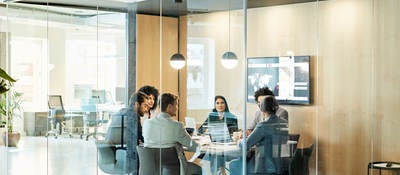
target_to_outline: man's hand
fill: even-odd
[[[252,130],[248,129],[247,131],[246,129],[246,136],[249,136],[251,134]]]

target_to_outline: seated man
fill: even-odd
[[[274,97],[274,93],[267,87],[264,87],[259,89],[255,92],[254,97],[258,107],[257,111],[255,112],[253,120],[250,122],[247,128],[247,135],[249,135],[255,128],[258,123],[262,121],[263,117],[263,115],[260,109],[260,104],[263,98],[270,96]],[[281,107],[276,102],[277,108],[275,115],[280,118],[284,119],[287,121],[289,121],[288,111],[285,109]]]
[[[142,128],[140,122],[140,117],[144,115],[149,110],[148,103],[148,96],[142,92],[138,92],[131,95],[129,102],[129,106],[120,110],[117,114],[113,115],[109,128],[106,135],[105,142],[109,144],[116,145],[122,145],[126,143],[126,160],[127,164],[126,167],[129,172],[133,172],[135,175],[139,165],[137,154],[136,146],[141,143],[143,143]],[[122,128],[122,115],[124,120]],[[123,138],[121,136],[123,128],[123,134]],[[122,138],[124,143],[122,143]]]
[[[249,173],[274,174],[280,174],[282,165],[280,150],[281,145],[287,142],[288,132],[285,128],[287,128],[287,121],[276,116],[277,106],[275,98],[271,96],[268,96],[263,99],[260,106],[260,109],[263,113],[263,120],[259,123],[257,125],[253,132],[248,136],[247,141],[247,148],[255,147],[255,155],[247,159],[247,168],[246,172]],[[242,174],[242,164],[243,158],[238,159],[234,160],[229,165],[231,174]]]
[[[175,121],[171,117],[177,115],[178,101],[178,97],[170,93],[163,93],[161,97],[159,105],[161,109],[161,113],[160,113],[155,117],[145,121],[143,127],[144,147],[155,148],[173,148],[178,144],[186,147],[190,151],[195,151],[198,145],[195,141],[191,140],[190,135],[186,131],[182,123]],[[186,174],[202,174],[201,167],[195,164],[190,162],[186,162],[187,167],[183,168],[187,170]],[[175,161],[173,166],[175,166],[180,170],[180,163]],[[178,152],[178,154],[183,154],[183,152]]]
[[[105,139],[107,143],[114,144],[121,144],[121,134],[122,125],[124,129],[124,145],[126,142],[125,138],[127,134],[136,135],[138,144],[143,143],[142,128],[140,122],[136,123],[144,114],[144,113],[148,112],[149,108],[148,103],[147,105],[148,96],[142,92],[138,92],[133,94],[132,95],[129,102],[129,107],[121,109],[118,113],[114,114],[111,119],[111,122],[107,131]],[[122,116],[124,116],[124,120],[123,125],[122,122]],[[132,125],[135,125],[137,127],[132,127]],[[130,134],[134,130],[136,132]],[[134,119],[134,124],[132,122]]]

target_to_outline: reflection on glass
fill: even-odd
[[[92,136],[87,142],[80,139],[83,135],[88,136],[101,130],[100,125],[105,126],[110,113],[114,112],[126,101],[126,97],[120,94],[126,89],[126,14],[117,12],[89,10],[83,8],[77,9],[35,5],[23,5],[16,3],[11,3],[6,6],[0,6],[0,34],[7,33],[7,40],[0,44],[9,43],[7,58],[0,58],[10,67],[11,75],[19,80],[15,83],[16,90],[23,93],[23,100],[24,118],[17,123],[21,131],[26,133],[16,148],[3,149],[3,144],[0,143],[0,174],[63,174],[67,168],[70,174],[100,174],[97,165],[97,151]],[[62,96],[65,109],[62,122],[57,122],[58,112],[53,115],[49,112],[48,99],[49,94]],[[28,164],[33,161],[38,162],[35,166],[25,166],[22,170],[20,164]],[[78,159],[87,163],[83,164],[75,163]],[[88,132],[83,131],[89,126]],[[114,102],[117,97],[119,103]],[[0,126],[0,133],[4,132]],[[3,42],[4,37],[0,37]],[[47,133],[49,137],[44,137]]]
[[[214,44],[214,40],[207,38],[189,38],[187,47],[188,52],[187,53],[188,57],[187,62],[188,62],[187,73],[187,109],[204,109],[213,108],[212,103],[208,103],[214,99],[215,85],[214,81],[215,79],[214,61],[215,59]]]

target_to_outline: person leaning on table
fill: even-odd
[[[142,128],[140,121],[140,117],[144,115],[149,110],[148,101],[148,97],[145,93],[137,92],[132,94],[129,100],[129,104],[127,108],[122,108],[119,112],[113,115],[111,122],[107,131],[106,137],[105,139],[107,143],[114,144],[121,144],[121,129],[123,129],[121,125],[122,120],[121,119],[123,115],[124,119],[124,128],[126,128],[124,136],[124,141],[126,144],[126,159],[127,169],[135,175],[139,166],[139,162],[137,154],[136,146],[141,143],[143,143]]]
[[[159,101],[159,105],[162,111],[155,117],[144,121],[143,131],[144,141],[144,147],[155,148],[174,148],[178,144],[187,147],[188,151],[193,151],[194,153],[199,146],[196,142],[192,140],[190,136],[186,131],[182,123],[179,122],[172,119],[173,116],[176,116],[178,108],[178,97],[170,93],[163,93]],[[201,175],[202,173],[201,167],[191,162],[186,162],[187,167],[185,167],[186,171],[186,174],[197,174]],[[180,166],[179,162],[175,162],[177,167]],[[182,152],[177,154],[183,154]],[[184,149],[179,149],[182,151]]]
[[[254,118],[247,128],[247,130],[246,132],[248,136],[255,128],[258,123],[263,120],[263,115],[260,109],[260,104],[263,98],[268,97],[266,96],[271,96],[274,98],[275,98],[274,94],[268,87],[264,87],[257,90],[254,95],[258,108],[254,115]],[[288,116],[289,118],[288,112],[287,110],[281,107],[280,107],[278,103],[276,103],[277,107],[276,115],[280,118],[284,119],[287,121],[289,121]]]
[[[270,175],[277,173],[279,173],[279,169],[280,165],[276,165],[274,162],[272,153],[273,149],[273,136],[276,130],[283,125],[287,128],[287,120],[279,118],[276,114],[277,109],[277,103],[274,97],[268,96],[263,98],[260,105],[260,110],[262,111],[263,117],[261,122],[259,122],[253,131],[246,140],[248,149],[255,146],[255,155],[251,157],[247,160],[247,173],[260,173]],[[230,168],[231,175],[240,174],[242,173],[242,164],[243,158],[241,157],[230,162],[229,168]],[[239,142],[239,146],[242,147],[243,140]]]

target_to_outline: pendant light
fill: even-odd
[[[185,59],[183,55],[181,54],[180,53],[180,22],[179,22],[178,23],[178,53],[173,54],[170,59],[170,65],[175,69],[182,69],[185,65]],[[174,0],[174,3],[178,6],[178,10],[179,8],[178,4],[182,3],[184,1],[182,0]],[[178,17],[178,22],[179,20],[179,18]]]
[[[231,0],[229,0],[228,19],[229,20],[228,27],[228,47],[229,51],[225,52],[222,56],[221,61],[221,63],[225,68],[230,69],[234,68],[237,64],[238,63],[238,59],[235,53],[231,51],[230,44],[230,39],[231,17]]]
[[[175,69],[180,69],[184,67],[185,65],[185,59],[183,55],[179,53],[176,53],[172,55],[170,59],[170,65]]]

